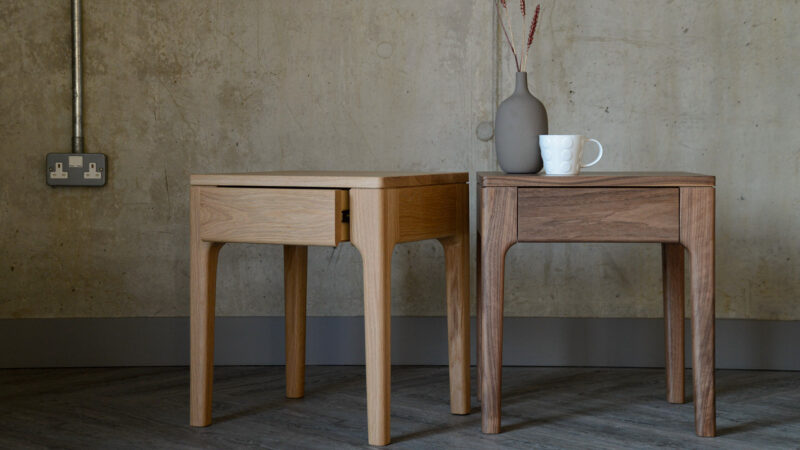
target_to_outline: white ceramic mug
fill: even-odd
[[[547,175],[577,175],[581,168],[592,166],[599,162],[603,155],[603,147],[596,139],[589,139],[581,135],[539,135],[539,142],[544,164],[544,168]],[[595,160],[587,164],[582,164],[583,146],[588,141],[596,143],[599,149],[599,153]]]

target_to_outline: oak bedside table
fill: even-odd
[[[689,252],[691,273],[692,343],[696,434],[700,436],[715,436],[714,339],[714,259],[715,177],[688,173],[610,173],[589,172],[573,176],[513,175],[498,173],[479,173],[478,322],[479,395],[481,400],[483,433],[500,432],[504,277],[505,254],[516,242],[653,242],[662,244],[666,353],[667,400],[672,403],[684,403],[684,248]]]
[[[227,242],[282,244],[284,249],[286,348],[286,397],[299,398],[304,396],[307,245],[335,246],[349,240],[360,251],[363,263],[368,428],[369,444],[386,446],[390,441],[390,301],[391,257],[395,244],[437,238],[444,247],[446,270],[446,292],[451,411],[454,415],[470,413],[469,370],[469,228],[468,173],[318,172],[269,172],[263,173],[191,175],[191,372],[190,421],[192,426],[208,426],[211,422],[216,269],[219,250]]]

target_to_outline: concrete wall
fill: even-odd
[[[491,3],[483,0],[217,1],[84,1],[86,151],[107,153],[110,161],[109,185],[101,189],[51,189],[44,183],[44,154],[69,149],[71,110],[68,1],[0,0],[0,318],[171,316],[188,315],[188,176],[192,172],[304,169],[496,170],[492,145],[475,138],[476,124],[492,118],[495,105],[510,93],[513,68],[498,36]],[[549,107],[551,132],[582,133],[602,140],[608,152],[596,170],[687,170],[717,174],[717,313],[721,318],[800,319],[800,126],[800,45],[798,1],[615,1],[547,1],[530,68],[533,92]],[[509,252],[506,314],[521,316],[610,317],[660,317],[660,247],[653,245],[553,245],[519,245]],[[282,315],[282,257],[277,246],[229,245],[220,256],[218,312],[224,315]],[[357,315],[362,313],[360,255],[350,244],[310,250],[309,315]],[[393,259],[393,313],[401,315],[443,315],[442,251],[437,242],[399,245]]]

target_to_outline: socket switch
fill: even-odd
[[[48,185],[53,186],[102,186],[106,184],[107,174],[106,155],[99,153],[49,153],[46,158],[47,169],[46,180]]]

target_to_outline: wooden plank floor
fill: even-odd
[[[365,376],[363,367],[343,366],[331,367],[309,366],[305,400],[284,399],[283,367],[217,367],[216,373],[213,425],[199,430],[188,426],[188,368],[32,369],[0,370],[0,448],[251,448],[335,448],[366,447]],[[798,448],[800,444],[800,372],[717,371],[719,438],[697,438],[694,434],[692,403],[672,405],[665,402],[663,370],[648,369],[544,368],[504,367],[504,434],[482,435],[478,407],[468,416],[449,415],[446,367],[396,367],[392,368],[392,448],[677,448]],[[687,386],[692,381],[687,370]]]

